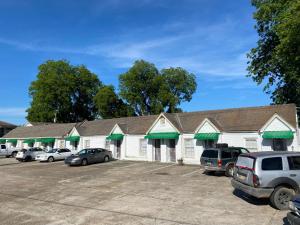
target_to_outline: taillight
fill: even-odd
[[[218,167],[222,167],[222,160],[218,160]]]
[[[258,187],[260,184],[259,183],[259,179],[257,175],[253,174],[253,183],[254,187]]]

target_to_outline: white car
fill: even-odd
[[[49,150],[48,151],[41,154],[38,154],[35,158],[35,160],[42,162],[46,162],[45,161],[49,162],[53,162],[57,160],[63,160],[67,157],[71,156],[72,154],[72,152],[68,149],[64,148],[58,149],[60,148],[57,148]]]
[[[4,156],[8,158],[9,157],[16,157],[17,154],[19,150],[20,150],[22,149],[10,148],[6,148],[8,147],[4,144],[1,144],[0,147],[0,156]]]
[[[23,149],[19,151],[18,152],[16,156],[16,159],[19,161],[30,161],[34,160],[37,155],[42,153],[43,151],[44,153],[44,150],[38,147],[34,147],[27,149]]]

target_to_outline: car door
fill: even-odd
[[[58,149],[55,154],[55,158],[59,160],[63,160],[65,157],[64,149]]]
[[[98,152],[99,150],[98,157],[99,162],[103,162],[104,160],[105,155],[106,153],[105,154],[106,150],[104,149],[99,149]]]
[[[87,149],[87,154],[88,162],[91,163],[95,163],[96,162],[96,158],[95,149]]]
[[[7,152],[6,145],[2,145],[4,144],[0,145],[0,155],[2,156],[3,155],[7,155]]]
[[[72,154],[71,150],[67,149],[64,149],[65,153],[64,151],[64,158],[66,158],[72,155]]]

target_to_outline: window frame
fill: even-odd
[[[147,139],[141,138],[139,141],[139,156],[145,157],[147,154],[147,148],[148,142],[147,144]]]
[[[184,149],[185,157],[188,158],[194,159],[195,157],[195,148],[194,139],[192,138],[185,138],[184,141]],[[191,143],[190,146],[187,146],[187,143]],[[189,149],[188,151],[186,150]]]
[[[262,159],[261,162],[261,170],[264,171],[283,171],[283,161],[282,157],[278,156],[274,157],[267,157]],[[269,160],[274,161],[274,159],[280,159],[281,161],[281,169],[266,169],[262,166],[264,166],[264,160]]]

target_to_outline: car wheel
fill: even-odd
[[[50,156],[47,161],[50,162],[54,162],[54,157]]]
[[[278,186],[280,187],[276,187],[271,196],[270,199],[272,206],[280,210],[287,209],[288,209],[289,205],[289,202],[292,198],[295,193],[296,192],[292,189],[286,187]]]
[[[86,166],[88,163],[87,159],[83,159],[81,163],[82,166]]]
[[[108,162],[109,160],[109,156],[105,156],[104,158],[104,162]]]
[[[11,157],[15,158],[17,154],[17,152],[12,152]]]
[[[229,164],[226,168],[225,175],[228,177],[233,177],[234,165],[233,164]]]
[[[26,158],[25,156],[25,161],[27,162],[32,160],[31,156],[27,156]]]

